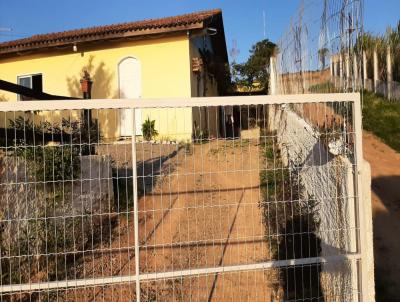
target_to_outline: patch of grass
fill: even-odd
[[[234,139],[236,140],[231,140],[219,142],[217,146],[217,147],[210,148],[209,152],[211,155],[215,155],[219,154],[224,155],[229,151],[230,154],[234,154],[234,150],[242,150],[243,148],[247,148],[252,145],[258,145],[258,141],[257,143],[253,141],[253,142],[249,139]]]
[[[194,137],[193,137],[195,145],[196,144],[201,144],[208,143],[209,134],[208,131],[199,129],[200,128],[196,128],[194,132]]]
[[[312,93],[335,93],[339,91],[335,88],[334,84],[329,81],[324,83],[314,85],[309,88],[309,92]]]
[[[363,123],[364,129],[370,131],[379,137],[388,145],[400,153],[400,102],[391,102],[383,97],[369,92],[364,92],[363,105]]]

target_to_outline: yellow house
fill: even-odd
[[[221,10],[211,10],[171,17],[88,28],[55,33],[37,35],[22,39],[0,43],[0,79],[51,94],[72,97],[82,97],[80,81],[86,70],[93,81],[92,98],[101,99],[128,98],[169,98],[215,96],[222,95],[225,91],[226,67],[228,63],[222,15]],[[186,139],[192,137],[195,128],[207,124],[212,135],[216,135],[219,127],[214,116],[220,114],[218,108],[211,109],[207,114],[199,114],[199,110],[179,108],[172,110],[143,109],[136,117],[136,135],[141,135],[141,123],[148,117],[156,121],[156,128],[160,137],[171,137]],[[117,138],[131,135],[133,130],[132,115],[121,113],[112,124],[100,129],[104,138]],[[26,99],[16,94],[0,90],[0,100],[14,102]],[[107,115],[107,109],[95,114],[100,121]],[[200,116],[209,120],[200,121]]]

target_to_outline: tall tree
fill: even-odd
[[[250,50],[250,55],[248,59],[245,63],[238,64],[234,63],[232,67],[234,72],[233,76],[233,80],[235,84],[251,88],[255,83],[259,83],[262,89],[267,91],[270,71],[269,69],[270,65],[270,57],[273,56],[276,50],[276,44],[272,42],[267,39],[265,39],[254,44]]]

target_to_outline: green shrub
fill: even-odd
[[[149,141],[158,134],[157,130],[155,128],[155,120],[150,120],[149,116],[142,125],[142,129],[143,137],[146,141]]]
[[[391,102],[383,97],[369,92],[364,92],[363,96],[363,123],[364,129],[370,131],[379,137],[388,145],[400,153],[400,102]]]
[[[7,137],[7,139],[0,139],[1,146],[13,146],[35,145],[46,145],[50,142],[57,142],[63,144],[71,144],[80,145],[80,151],[81,155],[86,155],[93,154],[93,150],[90,146],[100,141],[102,137],[97,120],[92,120],[90,126],[82,120],[76,120],[72,121],[63,118],[61,123],[50,123],[47,121],[43,121],[38,123],[34,123],[28,118],[33,114],[25,114],[25,116],[18,116],[17,118],[9,120],[10,125],[7,130],[12,130],[12,134]]]
[[[21,162],[23,167],[26,179],[24,184],[18,185],[11,183],[7,184],[8,194],[15,194],[15,206],[0,210],[0,216],[4,218],[8,210],[11,219],[20,218],[18,223],[3,221],[0,230],[0,242],[2,274],[0,280],[3,284],[22,282],[28,283],[34,277],[40,276],[45,280],[52,281],[64,279],[74,271],[71,266],[72,254],[77,261],[82,256],[73,252],[85,249],[90,235],[94,238],[100,230],[94,224],[96,220],[85,215],[60,219],[60,216],[74,213],[72,201],[71,181],[80,178],[80,159],[82,155],[93,154],[90,145],[98,141],[101,137],[95,121],[89,130],[85,125],[79,121],[70,122],[64,119],[60,125],[46,122],[34,123],[22,116],[10,121],[11,128],[15,130],[15,135],[12,139],[12,148],[8,148],[6,156],[14,168],[21,169]],[[63,252],[71,253],[66,256]],[[34,302],[36,297],[31,297]],[[44,270],[48,273],[43,275]]]
[[[329,81],[326,81],[328,82],[317,84],[316,84],[310,87],[309,90],[310,93],[335,93],[339,92],[334,85],[334,84]]]
[[[56,146],[20,146],[16,148],[16,155],[20,158],[25,159],[28,176],[33,180],[42,182],[49,181],[63,181],[72,180],[78,178],[80,174],[80,150],[78,146],[62,145]]]
[[[14,120],[10,120],[10,126],[18,131],[23,131],[26,133],[24,138],[17,137],[14,141],[14,148],[9,150],[18,158],[25,160],[27,171],[27,176],[34,181],[64,181],[71,180],[78,177],[80,173],[80,155],[89,154],[88,144],[79,144],[77,138],[79,135],[82,140],[82,130],[78,122],[70,122],[64,119],[60,128],[57,124],[51,124],[48,122],[42,122],[35,125],[29,119],[25,120],[22,116]],[[49,135],[54,138],[56,134],[62,143],[46,144],[46,141],[36,141],[37,137]]]

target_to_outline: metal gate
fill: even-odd
[[[366,275],[369,264],[366,254],[368,250],[363,205],[361,172],[362,160],[360,94],[299,95],[147,100],[34,101],[0,104],[1,276],[0,295],[2,301],[132,301],[200,301],[241,300],[270,301],[367,301]],[[129,109],[132,115],[133,128],[131,137],[119,137],[120,114]],[[135,136],[135,109],[141,109],[143,136]]]

